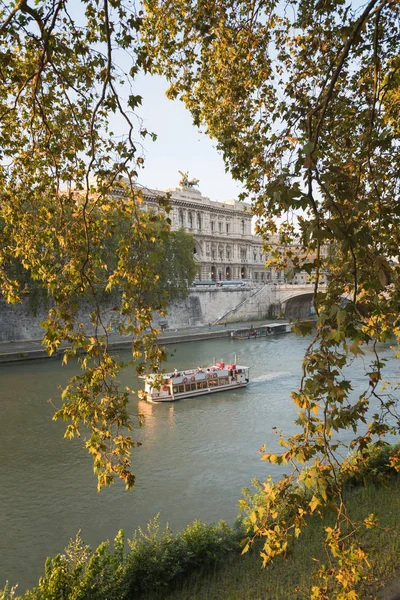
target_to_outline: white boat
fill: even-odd
[[[153,374],[148,374],[141,377],[145,382],[145,389],[144,391],[146,400],[152,402],[173,401],[194,396],[198,396],[231,389],[235,389],[246,386],[249,381],[249,367],[233,364],[226,364],[223,362],[218,362],[214,365],[209,367],[200,367],[196,369],[187,369],[179,372],[176,368],[173,373]]]

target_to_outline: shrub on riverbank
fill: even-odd
[[[229,555],[233,550],[240,551],[240,539],[244,536],[239,527],[232,529],[223,521],[215,525],[207,525],[198,521],[193,522],[183,531],[174,535],[167,525],[162,531],[157,517],[147,525],[147,530],[139,529],[131,540],[127,540],[129,550],[125,552],[124,532],[120,531],[114,541],[113,549],[108,542],[103,542],[93,553],[82,540],[79,534],[67,547],[62,555],[47,559],[44,574],[36,588],[28,591],[21,597],[25,600],[128,600],[145,597],[165,591],[177,578],[190,573],[198,567],[210,567]],[[15,592],[6,587],[0,594],[0,600],[16,600]]]
[[[400,451],[400,443],[393,446],[382,442],[382,446],[372,445],[367,447],[367,451],[364,455],[360,452],[354,453],[350,453],[343,462],[342,469],[345,479],[346,488],[348,489],[355,486],[366,485],[373,482],[378,483],[384,483],[387,476],[395,473],[397,461],[399,460],[398,455]]]

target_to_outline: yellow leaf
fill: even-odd
[[[248,552],[250,546],[249,542],[248,542],[243,549],[241,554],[243,555],[244,554]]]
[[[320,507],[320,503],[321,504],[318,498],[314,495],[311,500],[309,504],[312,513],[313,512],[314,512],[319,505]]]
[[[249,516],[250,521],[254,524],[255,524],[257,520],[257,517],[255,513],[256,512],[252,512]]]

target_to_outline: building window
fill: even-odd
[[[197,217],[198,230],[201,230],[202,229],[201,214],[199,213],[198,212]]]
[[[261,281],[264,281],[264,273],[261,273]],[[268,275],[267,276],[268,278]]]
[[[222,233],[222,223],[220,222],[218,223],[219,229],[219,233]]]
[[[245,231],[245,223],[243,219],[241,222],[241,234],[244,235]]]
[[[228,249],[227,248],[226,253],[227,259],[230,259],[230,250]]]
[[[211,232],[214,232],[215,230],[215,224],[212,220],[211,222]]]
[[[211,253],[212,259],[215,260],[215,250],[212,250]]]
[[[179,210],[179,223],[180,227],[183,227],[184,226],[184,222],[183,211],[181,210]]]
[[[253,259],[255,263],[257,259],[257,256],[254,252],[253,255]]]
[[[230,228],[229,223],[226,223],[226,233],[229,234],[229,230]]]
[[[189,212],[189,228],[192,229],[193,227],[193,217],[192,212]]]

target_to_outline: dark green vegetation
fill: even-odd
[[[328,512],[321,518],[315,514],[308,518],[304,534],[300,539],[293,539],[285,555],[275,558],[267,569],[261,569],[259,554],[264,551],[261,543],[257,541],[245,556],[241,556],[246,537],[253,529],[249,504],[260,506],[264,499],[258,490],[255,494],[245,491],[245,516],[238,521],[233,530],[222,521],[217,525],[207,525],[196,521],[174,536],[168,526],[161,530],[157,517],[149,524],[146,531],[138,530],[132,539],[125,544],[123,531],[118,533],[112,548],[108,542],[104,542],[93,552],[84,544],[79,535],[71,542],[62,555],[47,560],[44,575],[37,586],[20,597],[26,600],[129,600],[135,598],[159,600],[225,599],[272,600],[300,600],[313,592],[313,563],[317,562],[327,570],[333,568],[321,543],[324,531],[331,527],[335,517]],[[389,458],[394,449],[389,447],[374,455],[356,477],[350,477],[345,484],[349,518],[353,521],[361,521],[365,512],[370,514],[369,519],[357,532],[358,542],[368,555],[356,590],[364,600],[370,599],[395,576],[400,566],[400,478],[390,466]],[[304,490],[299,493],[299,507],[309,501],[313,491]],[[0,595],[0,600],[12,600],[14,592],[6,588]]]

